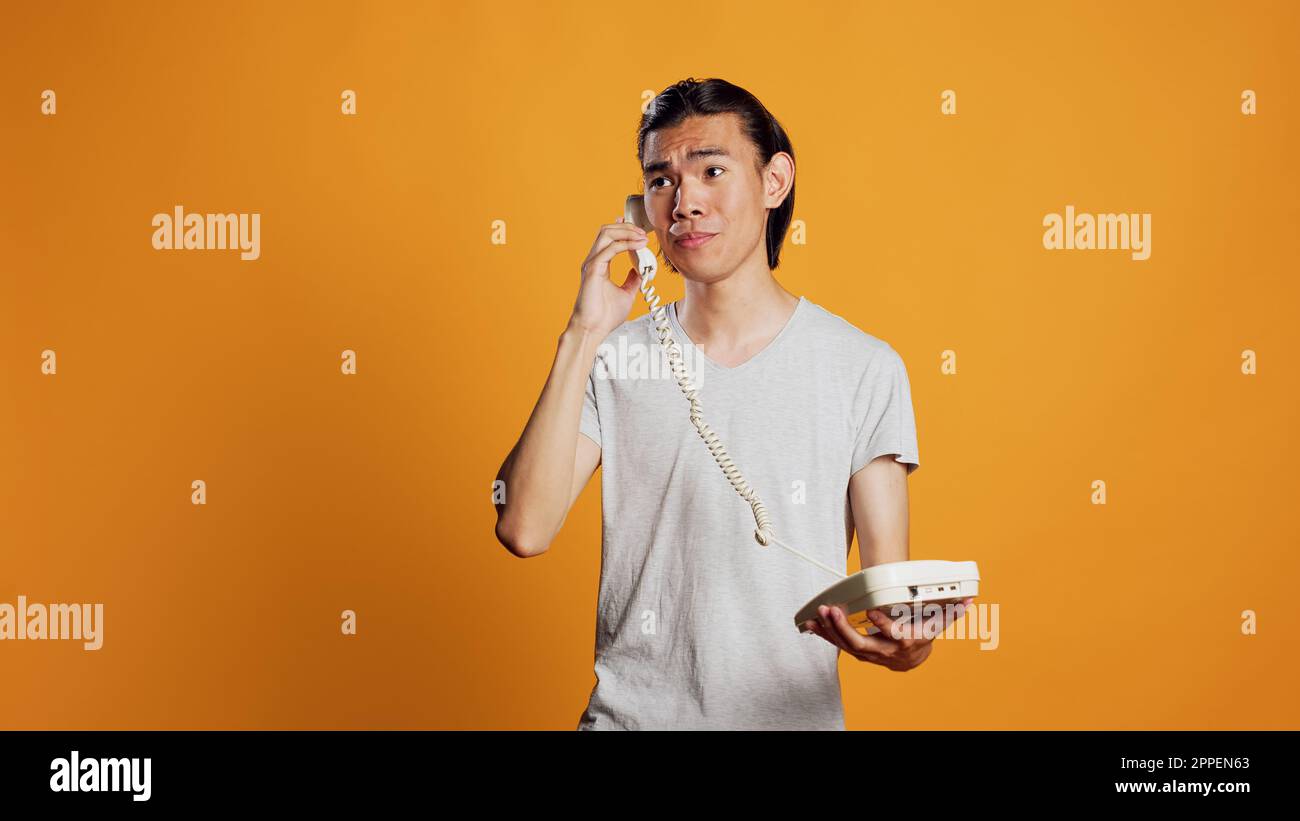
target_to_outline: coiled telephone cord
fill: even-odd
[[[649,306],[650,314],[656,326],[660,343],[665,348],[669,364],[680,388],[690,403],[690,420],[729,482],[741,497],[751,506],[757,525],[754,535],[760,546],[775,543],[795,555],[840,578],[847,578],[845,574],[805,554],[777,538],[773,531],[767,509],[731,459],[717,436],[703,419],[697,390],[686,371],[681,350],[673,334],[665,306],[660,305],[661,300],[650,280],[654,278],[649,269],[643,269],[640,290]]]

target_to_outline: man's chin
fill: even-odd
[[[712,272],[694,272],[687,270],[683,271],[679,269],[678,273],[682,278],[688,281],[701,284],[711,284],[727,278],[725,274],[720,275]]]
[[[697,282],[710,282],[716,279],[705,272],[698,272],[694,271],[689,267],[682,268],[670,265],[666,265],[666,269],[688,281]]]
[[[701,270],[690,267],[679,268],[666,263],[662,268],[671,272],[690,282],[702,284],[712,284],[726,279],[729,273],[720,273],[714,269]]]

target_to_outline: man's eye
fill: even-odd
[[[657,185],[658,182],[662,180],[667,180],[667,177],[658,177],[650,182],[650,187],[655,188],[662,187]],[[726,169],[720,166],[712,166],[705,170],[710,171],[715,169],[721,171],[725,171]],[[709,178],[715,178],[719,175],[713,175]]]

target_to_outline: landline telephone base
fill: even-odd
[[[805,604],[794,617],[795,625],[800,632],[808,632],[804,627],[804,622],[818,619],[820,605],[839,607],[855,629],[861,627],[869,634],[881,632],[866,616],[868,610],[879,609],[894,619],[893,605],[908,605],[903,617],[919,623],[927,605],[956,605],[966,598],[977,596],[979,591],[979,572],[975,561],[913,560],[885,563],[866,568],[831,585]]]

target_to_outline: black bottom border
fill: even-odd
[[[608,795],[647,807],[658,800],[681,809],[766,802],[789,796],[818,812],[808,796],[820,793],[834,803],[889,796],[916,810],[959,811],[1024,803],[1042,810],[1069,808],[1078,803],[1169,805],[1231,808],[1265,797],[1287,803],[1297,731],[871,731],[832,733],[688,732],[590,733],[559,731],[0,731],[0,789],[7,800],[79,811],[147,812],[161,808],[343,807],[460,806],[471,812],[509,802],[573,805]],[[95,792],[70,789],[74,758],[83,784],[91,785],[105,770],[123,772],[134,758],[136,783],[142,782],[147,758],[149,799],[137,801],[133,783]]]

